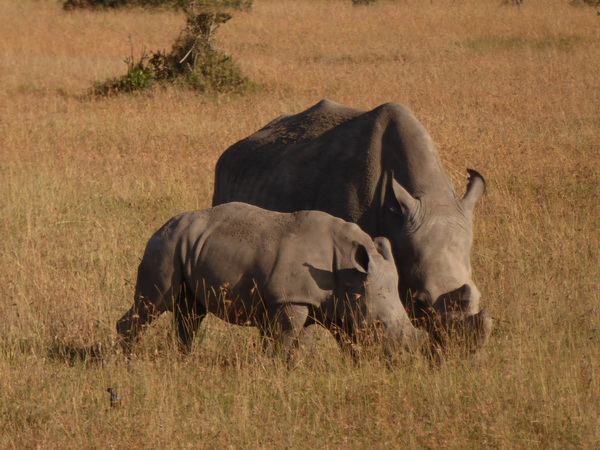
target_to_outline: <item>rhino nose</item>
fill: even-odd
[[[439,296],[434,306],[436,310],[443,312],[467,312],[471,310],[476,300],[472,289],[468,284],[465,284],[460,287],[443,295]]]

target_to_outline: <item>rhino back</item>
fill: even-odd
[[[217,163],[215,186],[214,205],[232,201],[242,201],[273,210],[287,212],[309,209],[321,210],[346,220],[359,223],[374,237],[383,172],[394,171],[394,178],[412,194],[418,196],[435,196],[442,202],[456,198],[451,183],[442,165],[435,145],[429,134],[408,109],[399,104],[389,103],[367,112],[342,106],[329,101],[323,101],[303,113],[278,119],[253,135],[227,149]]]
[[[189,285],[219,288],[226,285],[236,297],[246,298],[256,285],[264,302],[268,304],[291,302],[300,302],[318,306],[333,293],[335,282],[335,275],[333,271],[334,250],[332,228],[338,220],[326,214],[315,212],[305,212],[293,214],[283,214],[240,203],[229,203],[211,209],[203,230],[193,230],[182,242],[182,260]]]

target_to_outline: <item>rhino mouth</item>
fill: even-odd
[[[431,343],[438,348],[446,349],[453,345],[469,352],[476,352],[487,344],[492,329],[493,321],[487,310],[483,309],[476,313],[468,313],[471,308],[470,289],[467,284],[460,288],[438,298],[436,302],[431,302],[431,297],[427,291],[422,291],[413,298],[411,308],[413,313],[412,317],[415,325],[427,331],[430,336]]]
[[[493,321],[487,310],[484,309],[475,314],[468,315],[463,313],[451,312],[443,314],[436,313],[429,316],[424,320],[424,327],[430,335],[433,344],[439,348],[446,349],[452,346],[457,346],[469,352],[475,352],[483,348],[487,343],[492,329]]]

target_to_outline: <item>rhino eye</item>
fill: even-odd
[[[404,214],[394,214],[394,228],[401,230],[404,234],[409,234],[417,228],[414,223],[408,215]]]
[[[404,219],[406,214],[406,211],[399,205],[391,205],[393,206],[389,206],[389,210],[397,217]]]

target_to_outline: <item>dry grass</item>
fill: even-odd
[[[571,8],[566,0],[528,1],[521,8],[499,7],[499,1],[382,1],[356,9],[350,1],[256,0],[252,12],[239,13],[219,31],[222,44],[262,88],[244,95],[202,97],[173,89],[108,99],[93,99],[84,94],[93,82],[124,74],[131,33],[135,51],[168,49],[184,23],[181,14],[140,11],[63,13],[56,2],[0,0],[0,212],[0,265],[4,289],[0,330],[0,446],[171,447],[457,447],[595,448],[600,440],[600,312],[599,301],[600,93],[597,64],[600,59],[600,20],[591,8]],[[115,356],[93,365],[60,357],[67,345],[111,344],[115,321],[130,306],[137,264],[149,235],[176,212],[210,206],[214,164],[223,150],[280,114],[302,110],[323,98],[367,109],[392,100],[409,105],[433,135],[459,192],[464,188],[467,165],[488,177],[488,193],[476,211],[473,267],[486,304],[498,320],[485,360],[452,360],[437,370],[418,360],[389,370],[376,359],[357,368],[341,356],[325,335],[290,373],[256,350],[256,333],[209,320],[204,341],[185,359],[174,350],[167,317],[146,335],[132,361]],[[123,407],[109,409],[108,386],[118,388]]]

